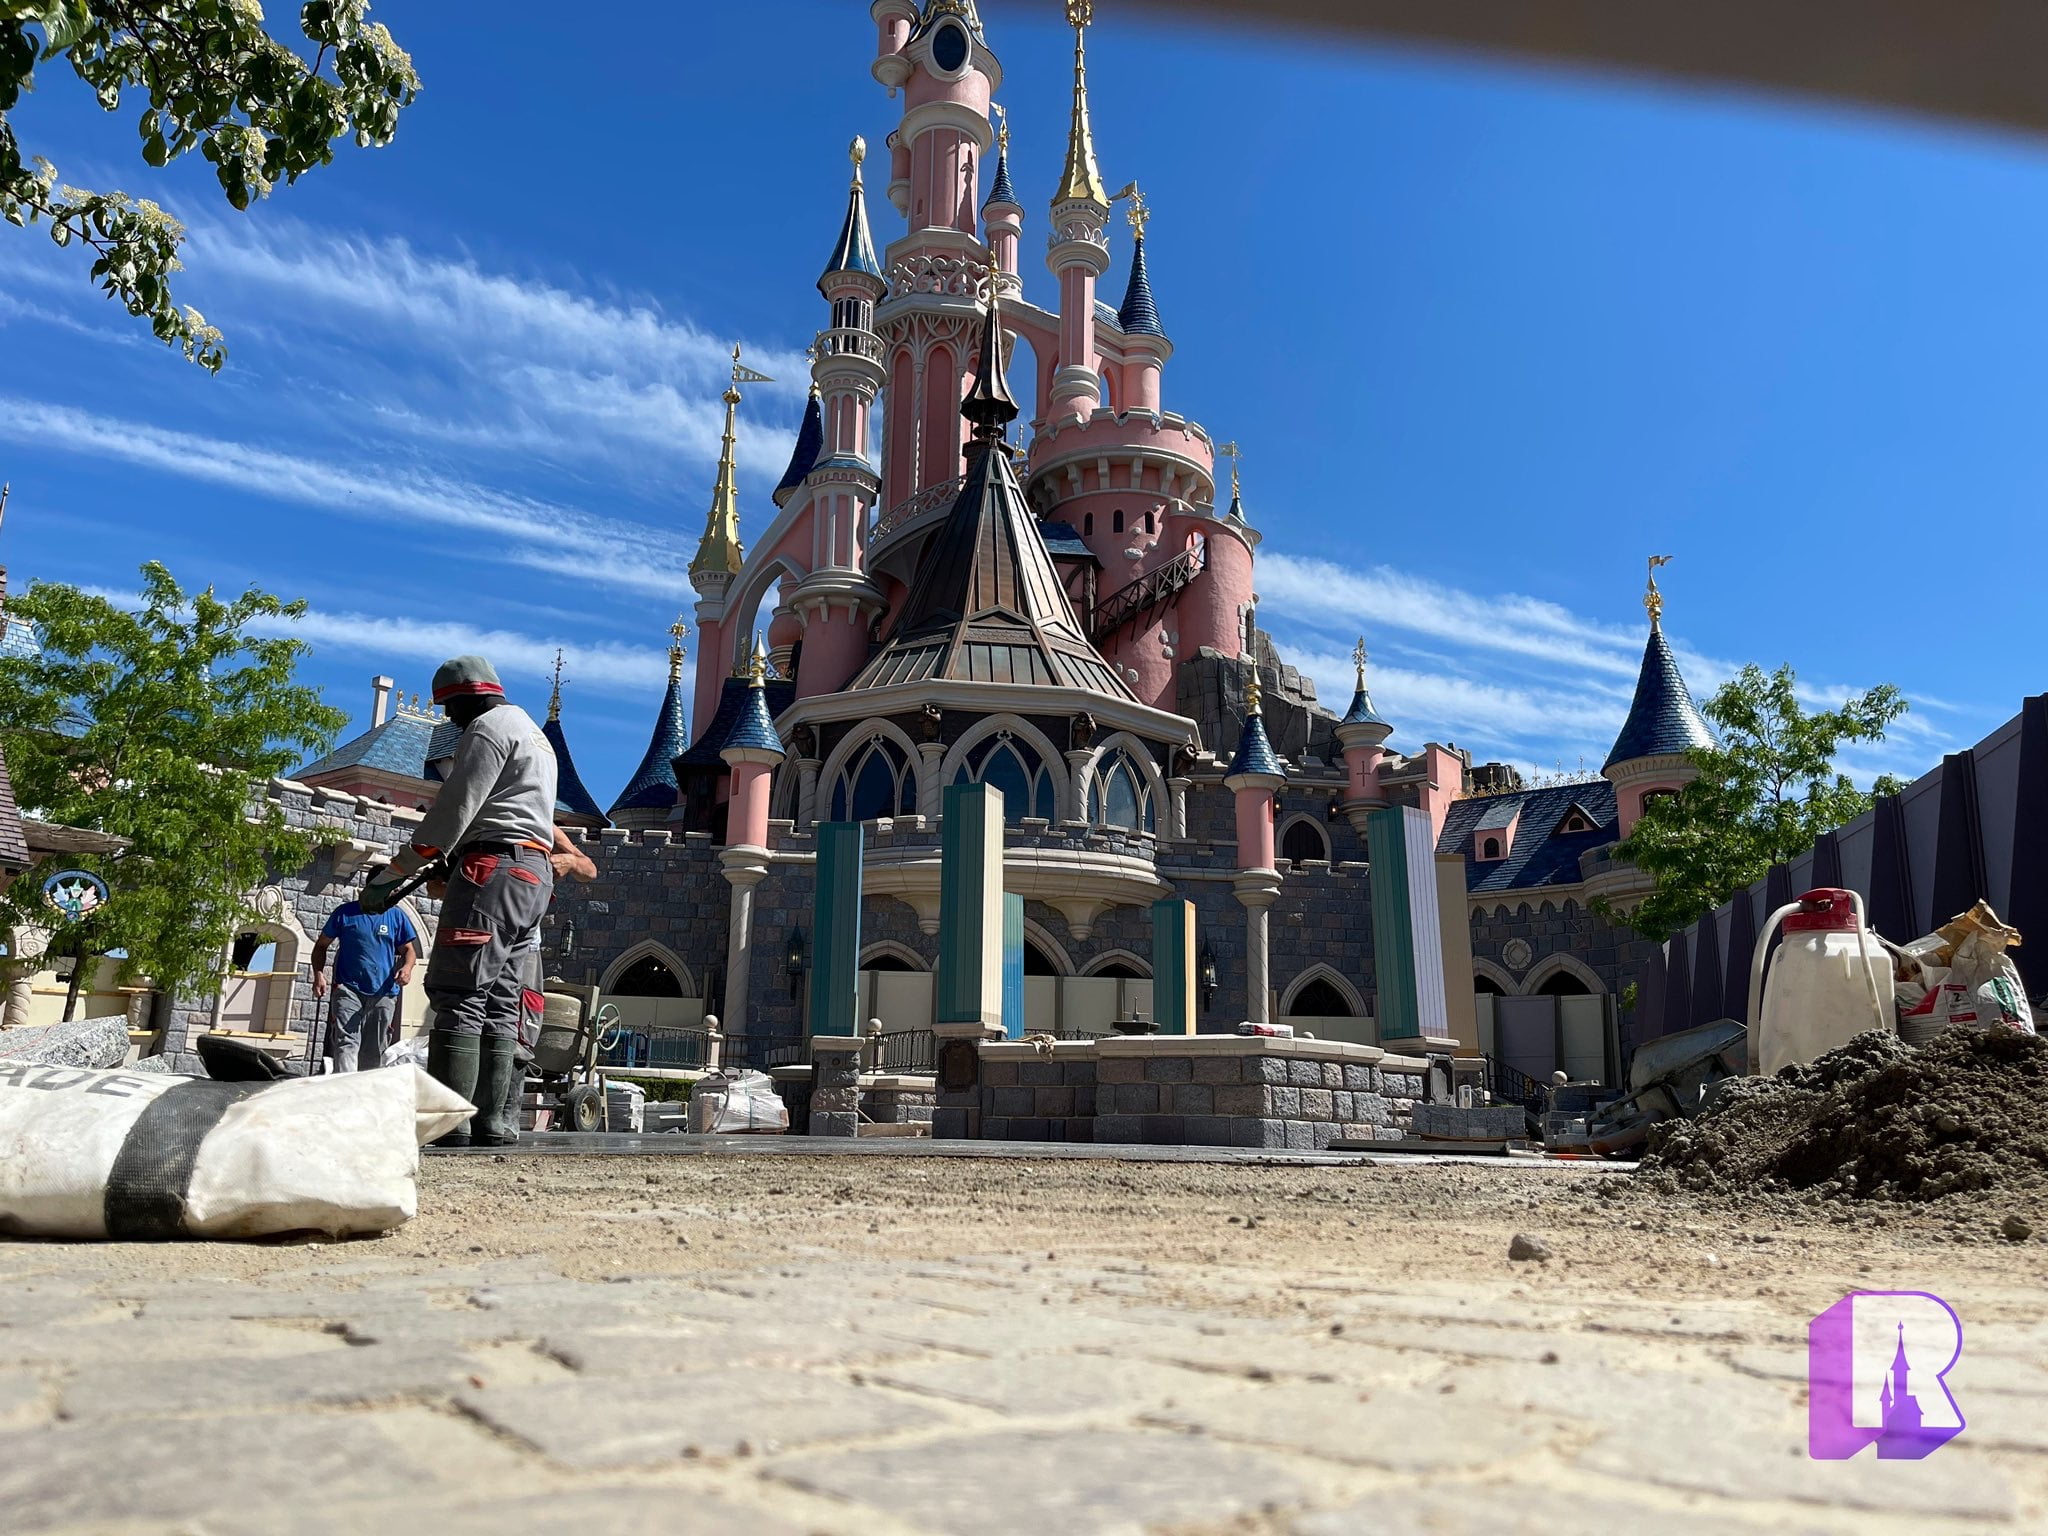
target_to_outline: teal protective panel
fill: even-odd
[[[1194,985],[1196,917],[1194,903],[1183,898],[1164,898],[1152,904],[1153,952],[1153,1010],[1161,1034],[1195,1034]]]
[[[1006,1037],[1020,1040],[1025,1032],[1024,938],[1024,900],[1021,895],[1006,892],[1003,897],[1004,913],[1002,963],[1002,1019]]]
[[[943,790],[943,813],[939,953],[935,987],[935,1019],[941,1023],[1003,1024],[1002,975],[1003,917],[1003,797],[1000,790],[982,783],[950,785]]]
[[[1378,1030],[1382,1040],[1422,1035],[1443,1036],[1448,1033],[1432,822],[1419,808],[1395,806],[1371,812],[1367,824]]]
[[[848,1036],[860,1034],[858,975],[861,935],[864,828],[860,823],[822,823],[817,828],[818,851],[813,909],[813,937],[810,982],[810,1032],[815,1035]]]

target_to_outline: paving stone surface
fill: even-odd
[[[1119,1431],[1068,1430],[965,1436],[921,1442],[917,1446],[777,1460],[766,1469],[770,1477],[812,1493],[896,1512],[920,1529],[1002,1536],[1089,1536],[1192,1524],[1219,1528],[1240,1515],[1289,1509],[1307,1500],[1312,1485],[1288,1467],[1244,1451],[1185,1436],[1149,1436]]]
[[[939,1423],[938,1415],[912,1401],[831,1378],[769,1368],[731,1368],[676,1376],[613,1380],[581,1379],[526,1388],[466,1391],[458,1396],[461,1406],[480,1421],[531,1446],[556,1462],[573,1467],[653,1466],[687,1457],[752,1457],[779,1448],[875,1436]]]
[[[1925,1461],[1816,1463],[1806,1456],[1804,1320],[1856,1283],[1854,1269],[1810,1275],[1791,1297],[1748,1284],[1667,1304],[1633,1272],[1578,1283],[1568,1247],[1540,1274],[1505,1259],[1391,1274],[1336,1212],[1333,1244],[1280,1266],[1259,1245],[1290,1213],[1270,1199],[1255,1230],[1233,1197],[1186,1249],[1092,1249],[1065,1212],[1030,1241],[978,1248],[970,1205],[948,1250],[821,1249],[798,1219],[739,1261],[653,1274],[574,1266],[568,1246],[538,1234],[522,1257],[481,1258],[467,1236],[428,1254],[396,1241],[304,1250],[225,1245],[169,1263],[166,1249],[0,1244],[0,1531],[12,1536],[516,1535],[522,1531],[686,1531],[714,1536],[926,1536],[1117,1532],[1185,1536],[1549,1536],[1584,1530],[1699,1536],[1957,1536],[2048,1529],[2048,1336],[2027,1255],[1963,1298],[1969,1339],[1951,1382],[1970,1419],[1966,1434]]]

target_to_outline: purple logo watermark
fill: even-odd
[[[1962,1337],[1961,1321],[1945,1301],[1927,1292],[1854,1292],[1813,1319],[1809,1325],[1809,1455],[1815,1459],[1848,1459],[1874,1443],[1880,1459],[1921,1459],[1962,1431],[1965,1421],[1943,1378],[1960,1357]]]

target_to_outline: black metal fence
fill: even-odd
[[[642,1069],[667,1070],[703,1068],[709,1063],[709,1034],[703,1029],[645,1026],[638,1028],[621,1028],[609,1041],[600,1058],[602,1065],[623,1070]]]
[[[937,1038],[933,1030],[888,1032],[880,1036],[879,1060],[874,1064],[873,1070],[894,1074],[931,1075],[937,1072]]]
[[[750,1033],[727,1037],[724,1056],[726,1066],[765,1071],[779,1067],[805,1064],[809,1058],[808,1036],[801,1034]]]
[[[1546,1108],[1546,1088],[1533,1077],[1491,1055],[1483,1057],[1485,1063],[1484,1086],[1490,1097],[1497,1103],[1519,1103],[1529,1112],[1540,1115]]]

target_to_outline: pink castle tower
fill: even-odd
[[[871,627],[887,606],[883,595],[864,573],[868,528],[881,484],[869,458],[871,412],[886,375],[874,326],[875,306],[887,290],[868,226],[861,167],[866,153],[865,141],[856,137],[851,148],[853,174],[843,231],[817,287],[831,305],[831,328],[820,334],[814,347],[813,380],[821,402],[823,437],[819,458],[806,472],[802,494],[808,497],[807,525],[787,536],[793,558],[809,570],[795,585],[789,602],[802,626],[800,657],[795,676],[799,698],[833,691],[865,661]]]

